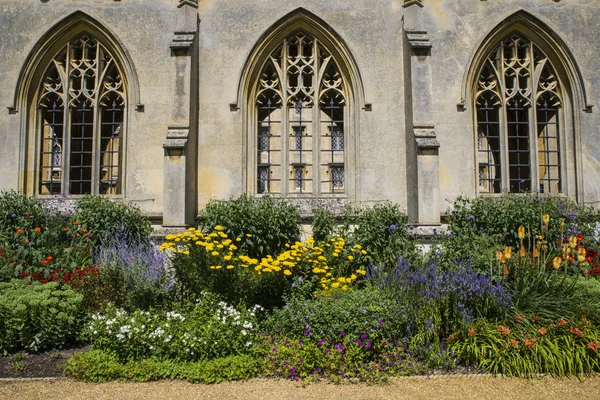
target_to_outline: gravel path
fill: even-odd
[[[313,384],[303,387],[288,381],[258,380],[210,385],[195,385],[179,381],[165,381],[139,384],[135,383],[119,383],[97,384],[81,383],[70,380],[0,381],[0,400],[27,399],[60,400],[81,399],[107,400],[120,399],[155,399],[159,400],[178,399],[209,399],[213,400],[228,399],[267,399],[271,400],[316,399],[456,399],[464,400],[473,399],[568,399],[600,399],[600,375],[580,380],[575,378],[565,379],[542,378],[534,379],[495,378],[486,376],[442,377],[430,378],[403,378],[395,379],[388,385],[369,386],[361,384],[336,385],[324,383]]]

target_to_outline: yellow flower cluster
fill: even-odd
[[[337,289],[344,291],[349,290],[352,283],[360,276],[366,275],[366,270],[362,268],[357,269],[349,277],[339,276],[334,265],[344,263],[358,261],[361,256],[368,253],[358,244],[348,249],[344,239],[340,237],[334,238],[327,242],[316,244],[314,239],[310,236],[305,243],[297,242],[292,245],[286,244],[287,250],[275,257],[269,255],[260,260],[244,255],[236,255],[239,246],[235,246],[244,239],[240,238],[230,239],[221,226],[216,226],[212,232],[205,235],[199,230],[191,228],[184,232],[177,234],[169,234],[160,249],[187,255],[190,253],[190,248],[202,248],[214,261],[209,268],[213,270],[232,270],[238,267],[251,269],[255,275],[278,273],[288,276],[292,275],[294,270],[301,265],[319,277],[319,286],[322,293]]]

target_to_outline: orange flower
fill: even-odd
[[[577,335],[583,335],[583,331],[582,331],[579,329],[575,327],[570,327],[570,332]]]
[[[74,220],[73,225],[79,225],[81,224],[77,221],[75,221]]]
[[[87,233],[89,231],[85,228],[83,228],[80,230],[84,233]]]
[[[501,325],[497,326],[497,327],[503,335],[507,335],[511,333],[511,330],[508,328]]]
[[[527,252],[524,246],[522,244],[519,254],[522,258],[523,257],[527,255]]]
[[[53,259],[53,257],[51,256],[49,256],[47,257],[46,258],[47,261],[52,261]]]
[[[588,348],[594,351],[594,352],[598,350],[600,347],[600,346],[596,344],[593,341],[591,342],[587,345],[587,349]]]
[[[450,341],[455,340],[457,339],[457,335],[455,334],[453,334],[449,336],[448,339]]]
[[[526,339],[522,342],[527,346],[533,346],[535,344],[535,340],[530,339]]]
[[[503,252],[501,251],[497,251],[496,255],[498,260],[502,263],[506,263],[506,258]]]
[[[44,265],[48,264],[48,261],[46,260],[44,260],[40,262],[42,263],[40,264]]]
[[[37,227],[33,230],[36,230],[34,231],[38,233],[41,232],[41,228],[39,227]]]
[[[504,267],[503,272],[504,275],[508,275],[509,273],[509,269],[506,267]]]
[[[589,320],[585,317],[582,317],[582,321],[585,326],[586,324],[586,326],[590,324]]]
[[[540,328],[538,331],[539,334],[543,336],[543,335],[547,334],[547,330],[544,328]]]
[[[525,230],[524,226],[520,226],[518,229],[518,238],[522,240],[524,238],[525,234]]]
[[[65,232],[69,231],[68,230],[68,227],[64,227],[63,230]]]
[[[560,326],[564,326],[568,324],[568,323],[565,319],[561,318],[558,321],[558,323]]]
[[[519,341],[517,340],[513,340],[515,339],[511,340],[511,342],[510,342],[513,347],[518,347],[519,345]]]
[[[476,334],[474,333],[476,333],[474,328],[469,328],[468,331],[469,336],[472,336]]]
[[[23,234],[24,232],[24,230],[20,228],[19,227],[16,231],[17,234]]]

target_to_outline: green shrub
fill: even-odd
[[[117,235],[121,235],[131,242],[144,243],[149,244],[149,237],[152,231],[151,223],[147,217],[143,216],[139,208],[135,205],[111,200],[101,196],[90,196],[88,195],[78,201],[73,219],[87,229],[92,236],[98,236],[102,242],[113,240]]]
[[[538,374],[550,374],[556,376],[591,374],[600,371],[600,330],[584,319],[571,324],[562,318],[551,324],[539,324],[518,314],[515,322],[509,321],[499,324],[484,320],[479,320],[472,326],[458,332],[450,338],[451,348],[462,362],[499,374],[513,376],[532,377]]]
[[[329,240],[332,236],[336,234],[337,222],[335,215],[329,209],[325,208],[316,208],[313,213],[312,228],[314,240],[318,242]]]
[[[345,229],[348,233],[348,240],[363,245],[368,253],[367,257],[374,265],[386,265],[393,268],[402,257],[414,263],[418,261],[421,257],[416,245],[416,240],[407,225],[408,216],[400,209],[399,205],[387,202],[369,207],[357,208],[353,211],[355,215],[354,223],[356,227],[352,232],[349,228],[347,219]]]
[[[285,245],[297,241],[300,236],[300,212],[298,208],[282,200],[266,196],[257,198],[244,195],[238,198],[225,201],[211,200],[201,214],[201,225],[204,231],[212,230],[216,226],[222,226],[225,233],[232,237],[242,237],[246,235],[253,235],[243,242],[241,249],[243,253],[254,258],[262,258],[269,254],[275,255],[285,250]]]
[[[299,287],[288,297],[285,306],[274,311],[261,326],[269,332],[278,332],[283,335],[310,340],[337,340],[346,335],[352,335],[357,338],[366,333],[371,339],[404,336],[408,322],[407,316],[400,308],[396,307],[392,298],[383,293],[375,287],[367,287],[361,290],[350,291],[345,293],[341,292],[330,297],[321,297],[314,299],[307,298],[311,295],[312,285],[302,282],[298,282]]]
[[[9,283],[0,283],[0,352],[6,353],[23,349],[37,351],[63,347],[68,344],[72,344],[80,332],[84,321],[84,317],[81,309],[82,297],[67,286],[59,287],[58,283],[54,282],[46,284],[28,284],[21,280],[14,280]]]
[[[175,307],[173,311],[147,311],[137,310],[130,312],[109,307],[102,313],[92,315],[92,319],[85,329],[84,336],[96,348],[115,354],[120,361],[145,359],[151,355],[159,359],[185,361],[205,360],[232,355],[247,353],[253,341],[253,331],[257,323],[256,314],[260,306],[250,310],[238,309],[217,300],[214,296],[205,294],[195,303],[180,307]]]
[[[589,207],[579,206],[569,199],[544,196],[539,194],[517,194],[505,193],[498,197],[484,197],[472,199],[460,197],[455,200],[453,208],[446,217],[450,234],[443,244],[445,258],[450,261],[470,259],[473,267],[483,272],[489,271],[491,263],[498,247],[510,246],[516,249],[520,249],[520,241],[518,237],[518,228],[523,225],[526,230],[526,245],[531,244],[536,236],[544,234],[549,245],[560,243],[562,234],[568,236],[579,234],[589,235],[593,229],[593,223],[597,218],[596,212]],[[546,213],[549,217],[547,233],[543,218]],[[561,229],[561,220],[564,219],[564,225]]]
[[[227,381],[245,380],[261,376],[261,370],[262,360],[250,355],[229,356],[208,361],[188,362],[175,362],[167,360],[160,360],[152,358],[139,361],[132,360],[122,364],[113,354],[98,350],[92,350],[88,352],[77,353],[66,363],[65,374],[71,376],[80,381],[93,382],[104,382],[117,380],[124,381],[146,382],[163,379],[184,379],[194,383],[212,384]]]

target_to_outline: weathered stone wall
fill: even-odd
[[[197,156],[197,175],[191,172],[189,186],[197,190],[197,209],[201,208],[212,198],[224,199],[242,194],[246,186],[245,115],[239,103],[239,87],[245,63],[259,40],[279,19],[301,7],[322,20],[340,37],[352,54],[362,81],[365,96],[357,106],[355,138],[357,180],[354,198],[348,200],[367,204],[385,200],[393,201],[417,214],[419,202],[428,202],[427,198],[414,199],[418,192],[417,149],[413,144],[412,117],[419,114],[412,103],[422,101],[418,77],[410,76],[410,45],[403,30],[403,21],[407,8],[404,0],[199,0],[197,10],[200,21],[191,68],[197,68],[198,77],[185,80],[195,88],[184,88],[191,102],[191,118],[197,118],[197,138],[188,142],[193,148],[187,150],[191,156]],[[6,108],[15,106],[15,93],[21,69],[35,46],[53,26],[75,11],[82,11],[98,21],[120,41],[137,73],[142,111],[128,110],[125,200],[137,202],[147,214],[163,215],[165,152],[163,148],[173,115],[173,86],[177,72],[170,47],[176,32],[181,30],[183,8],[194,7],[195,1],[165,0],[1,0],[0,8],[0,188],[17,188],[32,193],[33,189],[24,185],[25,162],[22,150],[27,145],[25,129],[33,129],[23,107],[12,114]],[[570,149],[568,165],[580,167],[569,183],[574,189],[568,193],[591,203],[600,202],[600,109],[584,112],[584,106],[597,104],[600,93],[600,70],[597,66],[600,49],[600,3],[596,0],[412,0],[411,29],[423,30],[432,46],[429,61],[433,91],[430,121],[440,146],[439,157],[439,211],[444,212],[452,199],[461,194],[476,195],[473,113],[469,98],[464,99],[464,79],[473,56],[491,30],[509,16],[523,9],[553,29],[550,36],[558,36],[567,46],[579,68],[587,98],[572,90],[574,132],[580,137],[580,148]],[[371,112],[360,109],[366,104],[372,104]],[[193,122],[189,134],[196,135]],[[333,204],[343,204],[346,200],[334,200]],[[456,106],[465,100],[464,108]]]

